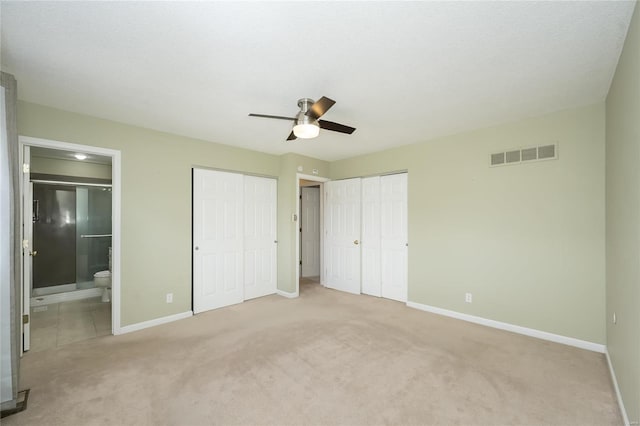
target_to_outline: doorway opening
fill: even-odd
[[[300,213],[299,218],[299,250],[300,254],[299,267],[299,285],[304,289],[314,285],[320,284],[320,255],[321,251],[320,238],[320,193],[320,186],[318,182],[301,179],[300,184],[299,209]]]
[[[330,180],[313,175],[306,175],[297,173],[297,207],[298,229],[296,233],[296,275],[297,279],[296,288],[296,294],[299,295],[301,290],[311,289],[315,286],[324,285],[323,262],[323,189],[323,183]]]
[[[22,291],[23,313],[25,320],[23,327],[23,351],[40,351],[99,336],[119,333],[120,325],[120,151],[26,137],[20,137],[23,174],[20,190],[22,201],[23,280]]]

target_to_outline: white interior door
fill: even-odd
[[[277,285],[277,233],[276,229],[277,219],[276,215],[277,207],[277,184],[276,179],[248,176],[244,176],[244,299],[246,300],[275,293]]]
[[[320,191],[319,187],[301,187],[301,236],[301,276],[306,277],[320,277]]]
[[[382,297],[405,302],[407,301],[407,254],[408,250],[407,219],[407,173],[384,176],[380,177],[381,197],[381,249]]]
[[[22,244],[23,250],[23,258],[22,305],[23,307],[22,312],[23,316],[28,315],[29,321],[22,321],[23,345],[22,351],[28,351],[30,348],[30,322],[31,318],[30,311],[30,303],[32,288],[32,272],[33,238],[33,185],[30,181],[30,146],[24,146],[23,153],[23,169],[22,182],[23,204],[22,208],[23,218],[23,239]]]
[[[209,170],[194,169],[194,204],[193,208],[194,220],[193,242],[194,246],[194,312],[200,312],[242,302],[243,298],[243,175]]]
[[[324,183],[325,193],[325,251],[324,262],[326,267],[325,280],[328,287],[360,295],[361,286],[360,277],[361,256],[360,249],[361,197],[361,178],[337,181],[332,181]]]
[[[381,296],[381,265],[380,260],[381,256],[380,201],[380,176],[376,176],[362,179],[362,239],[361,243],[362,249],[362,293],[379,297]]]

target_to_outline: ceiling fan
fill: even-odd
[[[312,99],[306,98],[299,99],[297,103],[301,110],[294,117],[290,117],[250,113],[249,116],[294,121],[293,129],[286,141],[298,139],[299,138],[304,139],[314,138],[318,136],[320,128],[342,133],[351,134],[356,130],[356,128],[329,121],[318,119],[322,116],[336,103],[333,100],[324,96],[315,102]]]

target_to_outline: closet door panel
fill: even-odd
[[[276,293],[277,279],[277,232],[276,228],[277,220],[276,214],[277,208],[277,183],[275,179],[250,176],[244,176],[244,280],[245,300]]]
[[[381,244],[381,289],[382,297],[405,302],[407,301],[407,266],[408,239],[407,226],[407,186],[408,182],[407,173],[383,176],[380,178],[381,200],[380,232]]]
[[[381,296],[381,263],[380,214],[381,203],[380,196],[380,177],[376,176],[362,179],[362,289],[362,293],[379,297]]]
[[[327,287],[360,295],[361,289],[361,278],[360,274],[361,260],[360,240],[361,228],[361,178],[356,178],[324,183],[325,195],[325,279]]]
[[[193,236],[194,284],[194,312],[197,313],[242,302],[243,298],[242,263],[243,229],[243,175],[208,170],[194,169],[194,200],[193,204],[194,226]]]

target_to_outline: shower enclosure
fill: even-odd
[[[90,288],[94,287],[93,276],[96,272],[109,269],[109,249],[111,245],[111,189],[110,185],[44,181],[33,181],[33,246],[37,254],[33,258],[33,286],[32,297]]]

